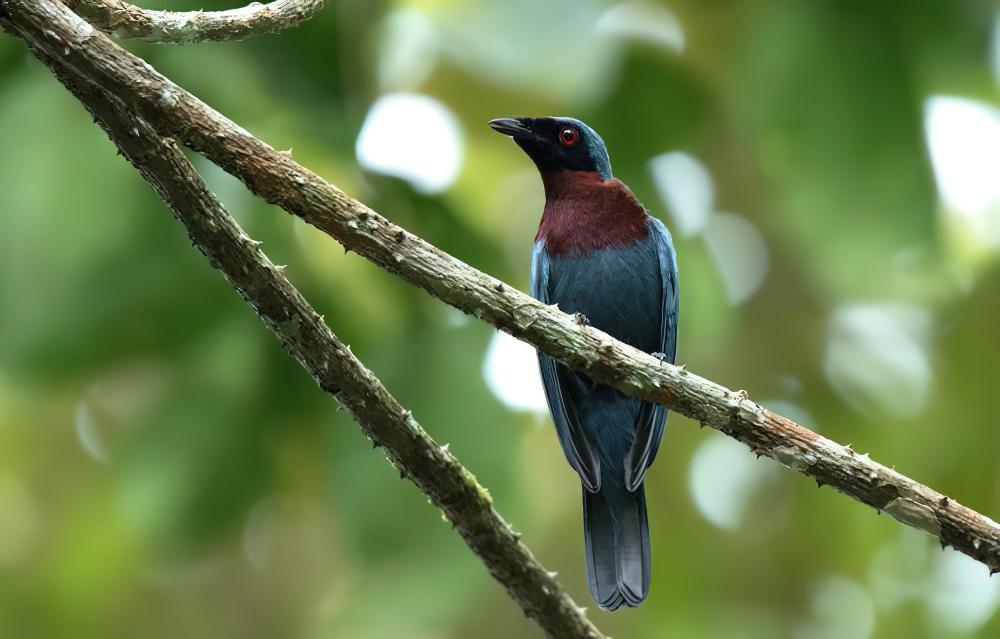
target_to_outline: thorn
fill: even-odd
[[[287,265],[276,265],[278,264],[274,265],[275,269],[279,272],[284,272],[287,267]]]
[[[972,541],[972,545],[975,550],[979,550],[981,546],[981,540],[975,537]]]
[[[445,443],[439,447],[439,450],[443,453],[448,453],[450,447],[450,443]]]
[[[663,363],[666,357],[666,354],[661,352],[652,352],[651,356],[659,360],[659,363]]]
[[[818,490],[820,487],[821,489],[824,484],[825,483],[821,480],[817,478],[815,480],[816,482]]]
[[[499,282],[498,282],[495,287],[497,291],[503,293],[504,289],[503,283]]]
[[[512,531],[511,533],[515,540],[519,541],[522,537],[522,533],[518,531]]]
[[[343,404],[338,403],[336,407],[336,412],[340,412],[344,410],[344,408]]]
[[[681,375],[687,375],[688,373],[687,369],[685,364],[682,364],[678,366],[679,372]]]
[[[408,409],[403,409],[401,416],[405,419],[409,420],[412,416],[412,411]]]
[[[293,148],[287,148],[289,149],[279,151],[279,153],[287,157],[291,158],[293,154]]]
[[[550,571],[552,572],[547,572],[547,576],[552,579],[556,579],[558,577],[559,573],[556,571]]]
[[[375,449],[379,448],[379,446],[378,442],[373,439],[372,441],[373,449]]]
[[[402,469],[399,470],[400,478],[401,479],[405,479],[406,477],[405,471]]]

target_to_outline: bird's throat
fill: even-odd
[[[584,197],[589,193],[604,186],[610,180],[605,180],[597,171],[557,170],[555,171],[542,171],[541,174],[547,202],[562,199]]]
[[[597,172],[581,171],[558,171],[542,175],[546,196],[546,202],[536,239],[544,240],[550,254],[585,254],[601,248],[629,245],[648,236],[645,209],[623,182],[614,178],[605,180]]]

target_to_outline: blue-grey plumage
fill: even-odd
[[[642,478],[659,445],[665,421],[665,408],[629,397],[608,386],[595,384],[583,374],[571,370],[546,355],[539,356],[546,394],[567,457],[576,469],[579,446],[567,447],[566,441],[580,440],[590,447],[589,473],[582,473],[587,565],[592,594],[601,607],[612,610],[624,603],[635,607],[648,593],[650,574],[650,547]],[[546,303],[557,303],[563,312],[583,314],[594,327],[647,352],[660,352],[673,363],[676,346],[676,271],[670,235],[658,220],[649,218],[649,237],[626,247],[603,248],[584,255],[550,256],[543,240],[537,240],[532,262],[531,295]]]
[[[661,222],[651,217],[623,183],[613,178],[603,142],[587,125],[566,117],[493,121],[494,127],[513,136],[538,165],[546,188],[546,204],[531,260],[531,295],[545,303],[558,305],[563,312],[583,314],[593,326],[643,351],[660,353],[672,363],[676,353],[677,301],[677,268],[670,234]],[[624,604],[635,607],[647,596],[650,579],[650,547],[643,478],[656,453],[663,434],[666,411],[664,407],[628,397],[614,388],[597,383],[543,354],[539,358],[544,388],[560,444],[569,463],[581,477],[588,581],[593,599],[603,608],[613,610]]]

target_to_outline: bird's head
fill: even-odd
[[[611,179],[612,175],[608,154],[603,140],[592,128],[577,119],[566,117],[539,117],[496,118],[488,123],[498,132],[511,136],[514,140],[534,162],[543,175],[565,170],[596,172],[605,180]]]

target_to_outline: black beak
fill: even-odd
[[[489,125],[498,132],[516,138],[532,137],[536,134],[526,125],[530,118],[499,118],[490,121]]]

